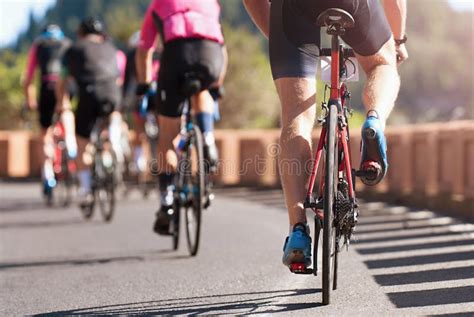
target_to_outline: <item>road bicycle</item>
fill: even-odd
[[[354,27],[355,21],[349,13],[340,9],[330,8],[320,14],[316,22],[318,26],[327,28],[327,32],[331,37],[331,49],[321,49],[321,56],[331,56],[331,68],[330,97],[327,103],[323,101],[322,106],[323,114],[319,120],[322,127],[313,165],[304,207],[314,212],[313,268],[306,268],[303,263],[294,263],[289,267],[293,273],[318,275],[318,253],[322,250],[322,301],[325,305],[329,304],[331,291],[337,289],[338,255],[343,245],[349,246],[350,240],[357,222],[358,210],[355,189],[355,176],[373,178],[376,171],[370,170],[364,172],[353,169],[351,162],[348,119],[352,111],[350,104],[350,94],[343,78],[348,78],[348,64],[356,68],[355,64],[349,58],[355,56],[352,50],[341,45],[339,37],[344,34],[347,29]],[[316,179],[321,164],[321,173],[319,186],[315,189]]]
[[[74,160],[69,158],[65,138],[65,128],[58,115],[53,116],[53,123],[48,132],[52,135],[53,156],[52,165],[54,176],[56,183],[53,190],[47,192],[46,197],[48,205],[51,205],[54,201],[61,206],[66,207],[70,204],[76,182],[76,174],[77,168]]]
[[[191,106],[191,97],[201,90],[201,82],[197,73],[186,73],[182,93],[186,98],[184,105],[181,124],[180,138],[177,146],[178,162],[176,176],[174,182],[175,186],[174,199],[171,218],[171,230],[173,241],[173,247],[176,251],[179,245],[181,209],[184,213],[187,242],[189,252],[193,257],[197,254],[199,246],[202,217],[202,211],[210,206],[213,195],[211,194],[210,169],[204,157],[204,142],[202,133],[198,126],[193,121]]]
[[[86,149],[86,151],[91,161],[92,188],[92,201],[88,204],[80,207],[85,219],[90,219],[94,212],[95,206],[98,205],[104,221],[109,222],[112,220],[115,210],[116,200],[115,193],[117,185],[117,160],[110,141],[108,128],[109,124],[109,119],[104,117],[100,117],[96,121],[92,130],[89,144]]]
[[[151,155],[151,162],[157,162],[157,150],[159,134],[159,128],[157,120],[157,112],[153,109],[149,109],[149,105],[152,99],[156,94],[156,82],[153,88],[148,91],[143,98],[140,103],[139,112],[140,117],[144,120],[144,132],[147,139],[150,150]],[[144,175],[138,175],[138,185],[142,192],[144,199],[148,197],[150,190],[150,185],[147,179],[146,174],[149,170],[140,170],[140,168],[136,169]],[[146,165],[149,166],[148,162]]]

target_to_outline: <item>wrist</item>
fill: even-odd
[[[150,88],[150,83],[138,83],[135,92],[137,96],[140,96],[146,94]]]
[[[395,42],[396,46],[400,46],[406,43],[407,41],[407,35],[405,35],[407,34],[403,35],[403,37],[399,38],[395,38]]]

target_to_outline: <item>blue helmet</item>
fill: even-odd
[[[56,40],[61,40],[64,38],[64,34],[60,27],[58,25],[54,24],[48,24],[43,30],[41,37],[45,39]]]

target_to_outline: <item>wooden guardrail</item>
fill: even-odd
[[[388,152],[390,167],[386,179],[376,187],[368,188],[358,182],[358,191],[365,196],[393,202],[428,208],[458,211],[470,219],[474,219],[474,121],[459,121],[455,122],[389,127],[386,132],[389,146]],[[216,132],[217,144],[220,150],[220,158],[221,162],[217,176],[217,182],[221,185],[236,185],[262,187],[277,187],[280,183],[278,170],[279,136],[278,130],[222,130]],[[29,132],[17,131],[0,131],[0,178],[11,178],[40,177],[41,168],[40,160],[41,148],[38,138]],[[360,157],[359,151],[360,143],[360,134],[353,132],[351,138],[351,149],[354,166],[358,166]],[[307,172],[308,166],[289,161],[290,167],[297,172]],[[315,130],[313,142],[318,142],[319,131]]]

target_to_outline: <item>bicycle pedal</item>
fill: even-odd
[[[308,269],[304,263],[291,263],[289,267],[290,271],[295,274],[311,274],[313,273],[313,269],[309,268]]]

